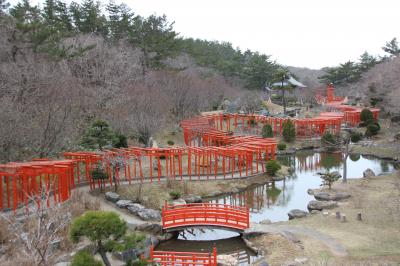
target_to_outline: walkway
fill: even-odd
[[[282,224],[275,224],[265,225],[256,223],[252,223],[249,229],[245,230],[245,234],[258,233],[256,232],[267,233],[282,233],[287,232],[304,235],[315,239],[323,243],[327,247],[329,248],[333,255],[343,257],[348,255],[348,254],[344,246],[339,242],[330,236],[326,234],[320,232],[316,230],[301,226],[288,225]]]

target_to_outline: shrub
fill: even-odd
[[[127,138],[125,135],[121,134],[117,134],[116,133],[115,138],[113,142],[113,147],[116,148],[126,148],[128,147],[128,143]]]
[[[269,160],[266,164],[266,171],[268,175],[273,176],[281,169],[281,166],[277,161],[273,160]]]
[[[181,197],[181,193],[177,191],[172,191],[169,193],[172,199],[179,199]]]
[[[265,138],[269,138],[273,137],[273,130],[271,124],[265,124],[262,129],[262,137]]]
[[[285,150],[286,148],[286,143],[282,142],[280,142],[277,146],[278,150]]]
[[[287,120],[283,123],[282,134],[283,138],[286,142],[290,142],[294,140],[296,136],[296,133],[294,124],[291,120]]]
[[[360,116],[360,120],[361,120],[363,125],[366,126],[367,126],[374,121],[373,115],[371,111],[367,108],[364,108],[361,113]]]
[[[82,250],[80,251],[78,251],[74,256],[72,261],[71,266],[102,266],[102,263],[94,258],[89,252]]]
[[[378,133],[380,129],[380,127],[378,123],[372,123],[368,125],[366,129],[365,136],[370,137],[378,134]]]
[[[170,140],[168,140],[167,143],[169,145],[174,145],[174,141]]]
[[[327,148],[329,151],[333,151],[333,150],[337,149],[337,144],[336,146],[337,141],[337,137],[331,133],[329,132],[325,132],[321,139],[321,143],[323,147]]]
[[[356,143],[362,139],[363,135],[361,133],[357,132],[351,132],[350,136],[351,142]]]

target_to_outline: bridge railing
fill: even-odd
[[[212,253],[190,252],[163,251],[155,251],[153,246],[151,246],[150,251],[150,261],[159,265],[181,265],[186,266],[184,265],[209,266],[217,266],[217,252],[216,247],[214,247]]]
[[[243,230],[249,227],[249,211],[248,207],[235,206],[215,203],[197,203],[177,205],[170,205],[165,203],[162,210],[162,221],[163,229],[167,229],[179,227],[202,225],[208,225],[232,228],[239,230]]]

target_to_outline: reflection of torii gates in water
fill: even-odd
[[[271,181],[264,184],[255,186],[251,188],[237,193],[226,195],[212,199],[208,202],[224,204],[229,204],[235,206],[245,206],[249,208],[250,212],[257,213],[265,206],[268,208],[275,205],[281,195],[285,198],[285,191],[286,187],[285,185],[286,181],[283,179],[283,185],[282,189],[276,188],[275,181]]]
[[[342,153],[340,152],[336,152],[334,153],[315,153],[311,155],[301,156],[297,156],[296,154],[295,165],[296,163],[295,168],[300,172],[312,170],[320,170],[324,168],[329,168],[333,166],[339,166],[341,165],[342,157]]]

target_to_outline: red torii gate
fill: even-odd
[[[0,202],[0,209],[11,208],[15,212],[18,207],[22,204],[28,205],[30,199],[35,199],[39,204],[39,199],[42,195],[42,190],[53,193],[53,198],[54,202],[63,202],[69,198],[71,189],[75,187],[74,170],[75,160],[62,160],[50,161],[46,159],[42,159],[29,162],[14,163],[14,162],[0,165],[0,189],[1,193]],[[49,198],[47,204],[50,205]]]

